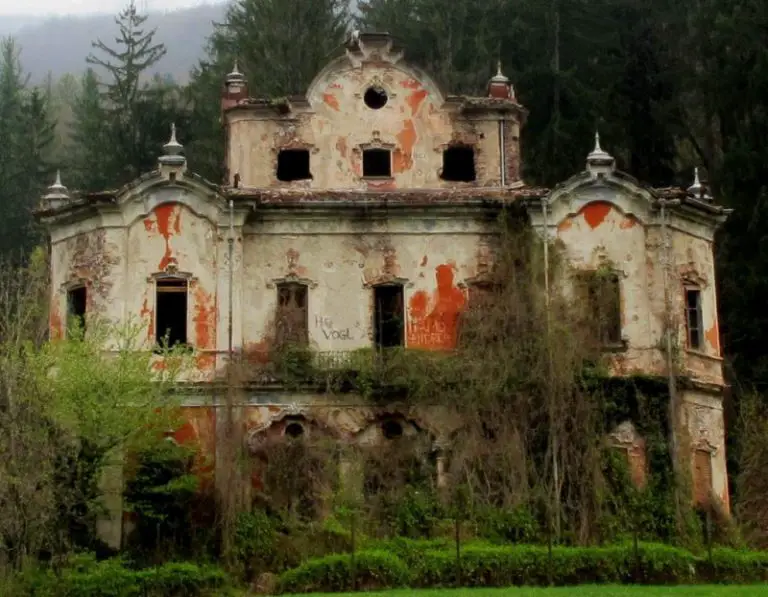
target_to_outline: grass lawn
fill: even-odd
[[[398,590],[362,593],[322,594],[331,597],[341,597],[354,595],[358,597],[404,597],[408,596],[419,597],[563,597],[567,596],[582,597],[659,597],[663,596],[710,597],[768,597],[768,585],[725,586],[711,585],[664,587],[634,586],[583,585],[578,586],[551,588],[468,589],[418,590]],[[315,596],[322,595],[316,592]]]

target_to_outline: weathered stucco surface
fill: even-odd
[[[347,351],[373,345],[373,289],[377,284],[398,283],[404,288],[405,347],[442,350],[455,347],[455,321],[467,301],[466,283],[492,266],[493,229],[488,222],[488,205],[438,193],[437,189],[475,187],[501,194],[520,184],[518,139],[522,110],[512,98],[469,113],[458,100],[447,99],[429,77],[405,63],[379,40],[374,53],[355,50],[336,60],[317,76],[305,99],[282,109],[268,103],[244,101],[226,111],[229,173],[238,177],[240,194],[205,183],[187,172],[183,160],[161,158],[159,171],[146,176],[77,217],[59,217],[68,204],[47,218],[52,241],[51,334],[59,337],[65,329],[66,290],[83,282],[88,289],[88,312],[119,322],[135,321],[143,326],[148,348],[154,340],[156,280],[171,276],[188,282],[187,333],[195,352],[195,368],[184,377],[192,382],[210,380],[226,366],[229,321],[228,304],[232,292],[232,335],[234,351],[260,355],[270,346],[278,297],[276,284],[290,280],[308,285],[309,346],[319,351]],[[531,193],[526,204],[533,228],[562,246],[570,264],[579,271],[607,266],[619,274],[623,347],[610,355],[614,374],[666,375],[665,328],[665,276],[682,372],[700,388],[683,391],[685,418],[693,447],[711,452],[714,493],[728,504],[721,391],[723,386],[712,241],[718,218],[708,205],[660,210],[660,196],[615,171],[596,148],[583,172],[548,193]],[[387,413],[384,409],[344,407],[325,396],[261,391],[245,398],[239,417],[249,445],[257,445],[261,436],[283,434],[289,420],[298,420],[350,442],[379,442],[383,418],[399,416],[405,428],[417,430],[440,444],[462,424],[443,411]],[[175,434],[179,441],[201,441],[207,459],[198,463],[201,472],[210,473],[226,428],[210,396],[196,397],[187,403],[188,423]],[[452,142],[475,146],[476,183],[449,183],[439,179],[443,149]],[[310,148],[313,180],[279,184],[274,173],[278,150],[289,146]],[[694,352],[686,346],[684,287],[692,284],[701,290],[704,345]],[[628,451],[635,483],[645,483],[645,443],[628,420],[613,434],[615,445]],[[360,149],[369,146],[393,149],[393,178],[386,180],[361,179]],[[361,97],[371,84],[387,90],[388,102],[380,111],[367,108]],[[402,190],[422,190],[412,206],[402,199]],[[233,234],[232,284],[230,288],[228,241]],[[501,144],[498,123],[502,113],[508,119]],[[506,161],[506,187],[501,189],[501,162]],[[289,193],[306,186],[308,200]],[[324,201],[323,191],[334,191],[333,200]],[[227,196],[237,199],[229,212]],[[501,113],[499,105],[515,108]]]
[[[278,116],[276,108],[268,104],[260,109],[238,109],[227,113],[230,135],[227,158],[230,175],[238,174],[243,187],[302,186],[318,189],[357,188],[381,189],[410,188],[433,188],[457,185],[440,179],[443,150],[450,145],[461,144],[474,147],[477,177],[476,186],[498,185],[500,181],[499,114],[491,110],[470,115],[461,112],[461,101],[447,99],[428,75],[402,61],[400,55],[383,43],[374,45],[375,58],[364,60],[362,52],[350,52],[332,62],[318,75],[306,94],[306,101],[293,102],[289,113]],[[279,149],[305,148],[310,149],[312,180],[284,183],[277,180],[275,167]],[[392,177],[388,180],[365,180],[362,169],[362,150],[368,147],[389,148],[392,152]],[[519,115],[505,115],[505,141],[507,145],[507,184],[519,180]],[[373,86],[382,89],[387,93],[387,103],[380,109],[369,109],[364,100],[365,91]]]

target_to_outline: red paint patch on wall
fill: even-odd
[[[193,318],[195,333],[195,344],[198,349],[214,349],[216,346],[216,303],[215,298],[198,285],[194,290],[194,295]]]
[[[602,224],[613,208],[612,204],[605,202],[596,202],[586,205],[582,210],[583,216],[588,225],[593,229],[597,228]]]
[[[409,301],[408,346],[412,348],[420,348],[432,350],[448,350],[456,347],[458,317],[466,304],[466,298],[463,291],[454,285],[454,272],[455,266],[448,264],[443,264],[436,267],[435,272],[437,287],[431,301],[424,291],[416,292]],[[432,306],[431,311],[427,314],[430,302]]]
[[[154,335],[154,313],[152,309],[148,305],[148,299],[145,295],[143,302],[142,307],[140,311],[140,318],[143,320],[147,319],[148,333],[148,339],[151,341]]]
[[[322,97],[323,98],[323,102],[327,105],[332,109],[338,112],[340,109],[338,100],[335,95],[329,93],[325,93]]]
[[[158,265],[158,271],[164,271],[171,262],[175,261],[170,244],[170,238],[175,235],[181,233],[181,208],[180,204],[170,203],[161,205],[154,209],[151,215],[144,220],[145,230],[151,234],[156,232],[161,235],[165,242],[165,251]]]
[[[416,113],[427,96],[428,92],[422,89],[414,92],[407,97],[406,101],[410,107],[412,115]]]
[[[421,87],[421,83],[418,80],[411,78],[401,81],[401,87],[408,89],[417,89]]]
[[[413,149],[417,140],[417,135],[413,121],[409,119],[404,121],[402,130],[397,134],[397,138],[399,145],[393,155],[393,169],[394,173],[400,173],[410,169],[413,164]]]
[[[216,445],[216,414],[214,409],[210,407],[189,407],[182,409],[181,415],[184,423],[173,435],[174,440],[183,445],[196,445],[199,449],[195,456],[194,463],[194,472],[199,478],[201,482],[200,490],[204,490],[211,487],[213,479]]]
[[[718,323],[719,322],[715,321],[714,325],[706,331],[705,335],[708,342],[714,351],[716,355],[720,355],[719,334],[719,330]]]

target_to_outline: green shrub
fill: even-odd
[[[583,548],[553,547],[551,563],[546,546],[503,546],[480,543],[470,543],[462,548],[459,569],[454,548],[446,540],[416,541],[401,538],[375,544],[378,550],[361,552],[358,557],[358,588],[390,588],[407,584],[417,587],[436,587],[455,586],[460,576],[462,586],[499,587],[514,585],[546,585],[550,580],[557,585],[624,583],[671,584],[693,582],[695,578],[697,558],[688,552],[674,547],[652,544],[640,545],[636,554],[631,545]],[[348,590],[352,585],[351,556],[345,555],[312,560],[280,577],[280,590],[291,592]]]
[[[25,574],[19,581],[19,594],[34,595],[38,597],[195,597],[209,595],[212,590],[227,586],[226,575],[219,568],[188,563],[172,563],[142,570],[131,570],[118,558],[97,562],[89,556],[77,556],[58,577],[49,570],[39,570]]]
[[[408,569],[398,557],[385,551],[363,551],[356,554],[354,564],[350,555],[332,555],[308,561],[300,566],[281,575],[278,582],[278,591],[282,593],[311,592],[338,592],[352,589],[354,577],[358,589],[365,590],[407,586],[409,578]]]
[[[717,548],[712,551],[712,557],[711,562],[707,556],[700,558],[697,567],[697,572],[700,579],[708,582],[731,583],[745,583],[768,582],[768,552],[758,552],[744,551],[726,548]]]

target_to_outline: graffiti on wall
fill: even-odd
[[[432,295],[425,291],[416,291],[409,301],[409,317],[407,340],[409,347],[436,350],[448,350],[456,347],[459,317],[467,301],[464,292],[454,284],[454,272],[455,266],[450,264],[442,264],[435,267],[436,289]]]

